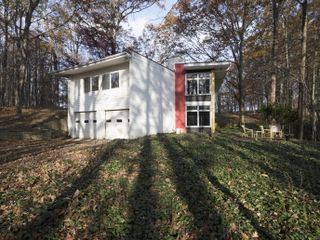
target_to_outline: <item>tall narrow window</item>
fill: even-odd
[[[199,94],[210,94],[210,79],[200,79],[199,82]]]
[[[187,80],[187,95],[196,95],[197,93],[197,80]]]
[[[110,89],[110,75],[111,74],[107,73],[103,75],[102,80],[102,88],[103,90]]]
[[[92,77],[92,91],[95,91],[99,90],[99,76],[94,76],[96,77]]]
[[[199,126],[210,126],[210,112],[206,111],[207,112],[201,111],[199,111]]]
[[[113,73],[111,73],[111,88],[118,88],[119,86],[119,73],[117,72]]]
[[[85,79],[84,77],[84,92],[86,93],[90,92],[90,77],[86,77]]]
[[[197,118],[197,112],[187,112],[187,126],[196,126],[198,125],[197,121],[198,123]]]

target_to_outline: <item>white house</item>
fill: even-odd
[[[68,123],[69,135],[73,138],[111,139],[120,138],[136,138],[142,136],[160,133],[165,133],[178,131],[183,132],[190,130],[212,129],[214,132],[214,96],[210,98],[222,82],[227,68],[229,64],[200,63],[184,64],[176,64],[176,72],[135,52],[124,52],[93,62],[61,71],[59,75],[68,78]],[[193,113],[188,114],[191,105],[197,107],[197,114],[193,108]],[[215,82],[219,83],[214,87]]]

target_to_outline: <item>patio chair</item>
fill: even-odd
[[[240,135],[243,137],[254,137],[254,134],[253,129],[248,128],[243,125],[241,125],[241,127],[243,131],[244,132]]]
[[[257,140],[260,134],[261,139],[262,138],[268,138],[272,139],[272,133],[270,129],[265,129],[263,125],[260,125],[260,131],[256,131],[255,133],[255,137]]]
[[[283,139],[283,133],[281,129],[281,126],[278,124],[274,124],[276,125],[270,125],[271,134],[271,138],[279,139]]]

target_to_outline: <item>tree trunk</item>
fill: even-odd
[[[315,51],[314,59],[313,72],[311,95],[311,114],[312,132],[312,140],[315,141],[316,139],[317,127],[317,123],[316,106],[317,101],[316,96],[316,83],[318,76],[318,63],[317,65],[318,57],[318,53],[319,52]]]
[[[305,108],[304,95],[304,90],[306,82],[306,63],[307,43],[307,31],[308,27],[307,18],[307,7],[308,3],[307,0],[305,0],[301,3],[302,7],[302,49],[301,70],[301,78],[299,84],[299,107],[298,111],[299,115],[299,140],[303,140],[304,130],[304,112]]]
[[[272,0],[272,6],[273,20],[273,24],[272,43],[272,49],[271,53],[272,65],[271,86],[270,101],[271,104],[275,104],[276,102],[276,95],[277,77],[276,73],[277,67],[276,51],[277,47],[278,35],[277,27],[278,23],[279,12],[277,0]]]
[[[290,57],[289,46],[288,27],[288,23],[286,17],[283,22],[283,26],[285,34],[285,52],[286,60],[285,79],[285,90],[284,88],[285,94],[285,101],[284,101],[286,106],[290,107],[291,110],[292,108],[292,87],[290,73]]]
[[[0,101],[2,106],[5,106],[6,98],[5,94],[6,92],[6,87],[7,87],[9,83],[8,82],[8,50],[9,42],[8,44],[9,35],[8,16],[8,6],[7,1],[3,1],[4,9],[4,42],[3,47],[2,62],[1,87],[1,99]]]

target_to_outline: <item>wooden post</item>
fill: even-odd
[[[213,71],[212,69],[210,76],[210,84],[211,102],[210,108],[211,124],[211,133],[214,134],[216,129],[215,112],[215,76],[216,78],[214,69]]]

